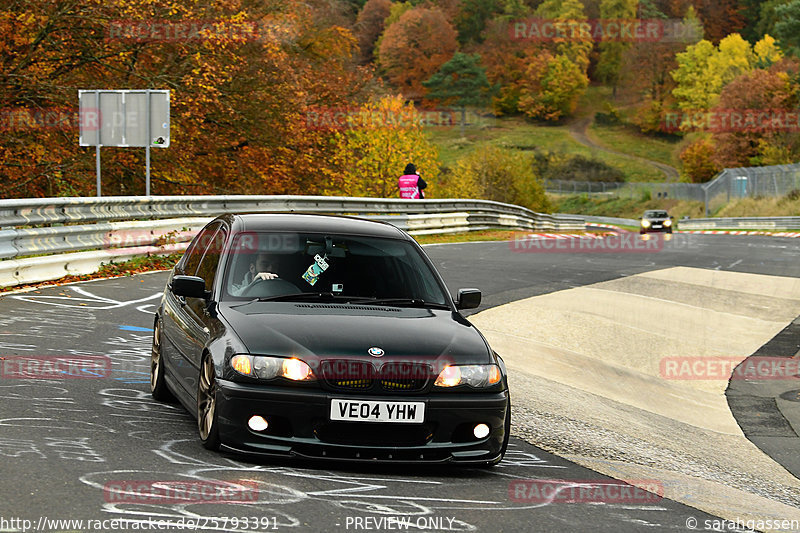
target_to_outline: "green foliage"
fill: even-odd
[[[483,41],[482,35],[488,20],[501,11],[501,4],[500,0],[463,0],[460,5],[459,12],[454,21],[458,36],[459,44],[464,45],[470,43],[479,43]]]
[[[782,49],[800,58],[800,0],[793,0],[792,2],[774,7],[776,21],[774,25],[774,31]]]
[[[540,179],[534,172],[530,155],[488,145],[482,145],[458,162],[454,170],[443,180],[442,187],[447,196],[479,198],[520,205],[539,212],[550,212],[551,208]]]
[[[572,113],[577,105],[578,100],[588,85],[588,79],[584,71],[577,65],[564,55],[551,56],[547,53],[542,53],[531,62],[526,72],[526,77],[523,81],[518,106],[520,110],[527,116],[534,119],[549,120],[557,120]]]
[[[443,65],[436,74],[421,84],[430,91],[425,98],[439,100],[444,104],[462,107],[467,106],[484,106],[489,99],[490,85],[487,78],[485,68],[480,65],[480,58],[479,54],[471,55],[457,52],[452,59]]]
[[[754,41],[759,37],[766,34],[773,35],[778,35],[775,31],[775,24],[780,21],[779,14],[776,12],[776,8],[790,3],[793,0],[768,0],[764,2],[758,2],[758,8],[759,12],[757,21],[753,35],[749,36],[749,40]]]
[[[560,180],[602,182],[621,182],[625,181],[624,173],[600,160],[580,155],[572,155],[541,151],[537,150],[534,155],[533,164],[535,172],[545,181],[554,180]]]
[[[596,124],[606,126],[612,126],[616,125],[621,124],[620,117],[616,111],[612,109],[610,112],[599,112],[595,113],[594,120]]]
[[[618,81],[624,53],[630,47],[631,42],[619,41],[604,41],[599,44],[599,57],[596,69],[596,74],[599,79],[610,84],[616,88]],[[621,19],[630,20],[636,18],[638,0],[600,0],[600,11],[601,19],[608,20],[616,20]]]

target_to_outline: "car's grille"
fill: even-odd
[[[336,379],[332,379],[328,380],[328,384],[336,388],[347,390],[365,390],[370,389],[373,385],[373,379],[344,379],[340,380]]]
[[[430,365],[424,363],[408,362],[387,362],[377,367],[370,362],[354,360],[339,360],[324,360],[320,367],[320,375],[323,383],[334,390],[349,391],[389,392],[396,393],[418,392],[424,390],[432,377],[432,369]]]
[[[320,441],[327,443],[360,446],[400,447],[425,445],[433,436],[433,425],[429,423],[423,424],[394,424],[372,423],[330,422],[319,426],[315,430],[315,434]]]

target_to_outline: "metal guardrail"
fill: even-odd
[[[586,228],[582,219],[573,216],[540,214],[519,206],[483,200],[414,200],[304,196],[174,196],[170,197],[127,197],[0,200],[0,286],[43,281],[92,272],[104,262],[125,260],[138,255],[166,253],[183,249],[196,232],[213,217],[229,212],[299,212],[349,214],[386,221],[413,234],[447,233],[489,229],[530,230],[580,230]]]
[[[800,230],[800,216],[790,216],[788,217],[741,217],[690,219],[675,219],[675,225],[678,230],[744,229],[757,230]],[[591,223],[639,227],[640,219],[633,219],[609,217],[580,215],[569,215],[574,217],[578,217],[588,224],[593,224]]]
[[[580,217],[585,223],[590,224],[594,223],[597,224],[618,225],[627,226],[639,226],[640,222],[640,219],[632,219],[612,217],[581,215],[563,215],[565,216]]]
[[[678,221],[679,229],[688,230],[727,229],[779,230],[789,230],[800,229],[800,217],[741,217],[739,218],[719,218],[689,219]]]

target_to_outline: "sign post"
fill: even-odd
[[[101,196],[101,180],[100,147],[104,146],[123,147],[146,147],[146,169],[145,175],[146,187],[146,195],[150,196],[150,146],[168,148],[170,141],[170,94],[168,90],[83,90],[79,90],[80,128],[80,146],[96,146],[97,197]]]

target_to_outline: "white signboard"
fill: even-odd
[[[80,90],[79,94],[80,126],[80,146],[142,147],[154,147],[167,148],[170,143],[170,94],[168,90]]]

